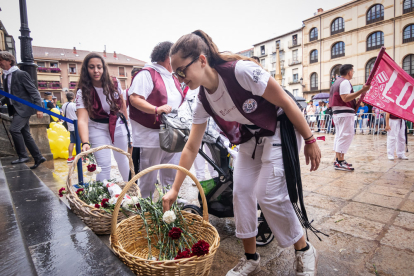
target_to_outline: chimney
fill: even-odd
[[[103,51],[103,55],[106,59],[106,50]]]
[[[115,51],[114,52],[114,58],[117,58],[117,55]]]
[[[77,54],[77,52],[76,47],[73,47],[73,53],[76,54]]]
[[[323,9],[322,8],[318,8],[318,11],[317,9],[318,14],[322,13],[323,11]]]

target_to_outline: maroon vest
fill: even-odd
[[[146,100],[149,103],[153,105],[158,107],[167,104],[168,100],[167,91],[164,83],[160,74],[155,70],[153,68],[145,67],[137,73],[134,77],[138,74],[146,70],[146,71],[150,72],[154,87],[151,93]],[[155,129],[160,129],[160,123],[157,119],[157,115],[145,113],[141,111],[136,108],[131,104],[128,95],[129,114],[131,119],[144,126],[148,128]],[[179,82],[174,76],[173,78],[177,89],[180,93],[182,97],[181,104],[184,100],[184,96]]]
[[[355,110],[356,106],[356,101],[355,99],[349,102],[344,102],[341,97],[339,89],[340,89],[340,84],[346,79],[342,77],[338,77],[332,86],[330,90],[330,94],[329,103],[330,107],[339,106],[345,106],[351,108]],[[351,88],[351,93],[354,93],[353,88]]]
[[[253,95],[251,91],[245,90],[238,82],[235,75],[235,67],[238,61],[231,61],[215,66],[214,68],[222,78],[226,86],[231,98],[239,112],[248,120],[257,126],[261,128],[261,129],[257,135],[258,137],[269,136],[273,136],[275,133],[277,121],[277,107],[260,96]],[[246,142],[251,139],[254,135],[249,131],[245,125],[235,122],[226,121],[218,115],[214,113],[206,97],[204,87],[200,85],[200,89],[198,97],[207,113],[211,116],[233,145],[234,144],[240,144]]]
[[[92,109],[92,116],[91,120],[95,120],[99,122],[108,122],[108,125],[112,143],[114,142],[114,134],[119,111],[120,109],[114,111],[111,110],[109,114],[103,110],[102,103],[96,90],[93,86],[90,91],[91,95],[91,100],[93,104]],[[118,99],[114,99],[115,103],[121,108],[123,104],[123,101],[121,101],[121,95],[118,94]],[[112,78],[116,92],[118,93],[118,83],[116,78]]]

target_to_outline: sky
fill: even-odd
[[[210,35],[221,51],[229,51],[236,52],[252,48],[252,45],[273,37],[278,36],[301,27],[302,21],[313,16],[319,7],[327,10],[341,5],[351,0],[293,0],[288,1],[272,0],[251,1],[243,0],[233,1],[227,0],[177,0],[173,1],[159,0],[119,0],[115,1],[105,0],[27,0],[27,6],[29,27],[31,31],[32,45],[71,49],[75,47],[80,50],[103,51],[105,46],[107,53],[118,52],[147,62],[153,48],[158,42],[167,41],[175,42],[180,36],[201,29]],[[0,0],[0,18],[9,34],[13,35],[16,43],[16,58],[20,61],[20,42],[19,37],[20,19],[19,0]]]

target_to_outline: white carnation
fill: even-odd
[[[175,221],[176,220],[176,216],[174,212],[170,210],[171,211],[166,211],[163,216],[163,221],[169,224]]]
[[[115,205],[117,201],[117,198],[113,197],[110,199],[109,199],[108,203],[112,205]]]
[[[97,174],[101,173],[102,170],[101,167],[96,167],[96,171],[95,169],[94,173]]]
[[[132,196],[131,199],[133,203],[134,204],[140,203],[139,202],[138,197],[136,196]]]

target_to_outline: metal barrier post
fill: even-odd
[[[81,152],[81,142],[78,130],[78,120],[73,120],[74,126],[75,135],[76,139],[76,150],[77,154],[80,154]],[[78,184],[81,185],[83,184],[83,172],[82,163],[82,159],[79,159],[77,164],[78,174]]]

